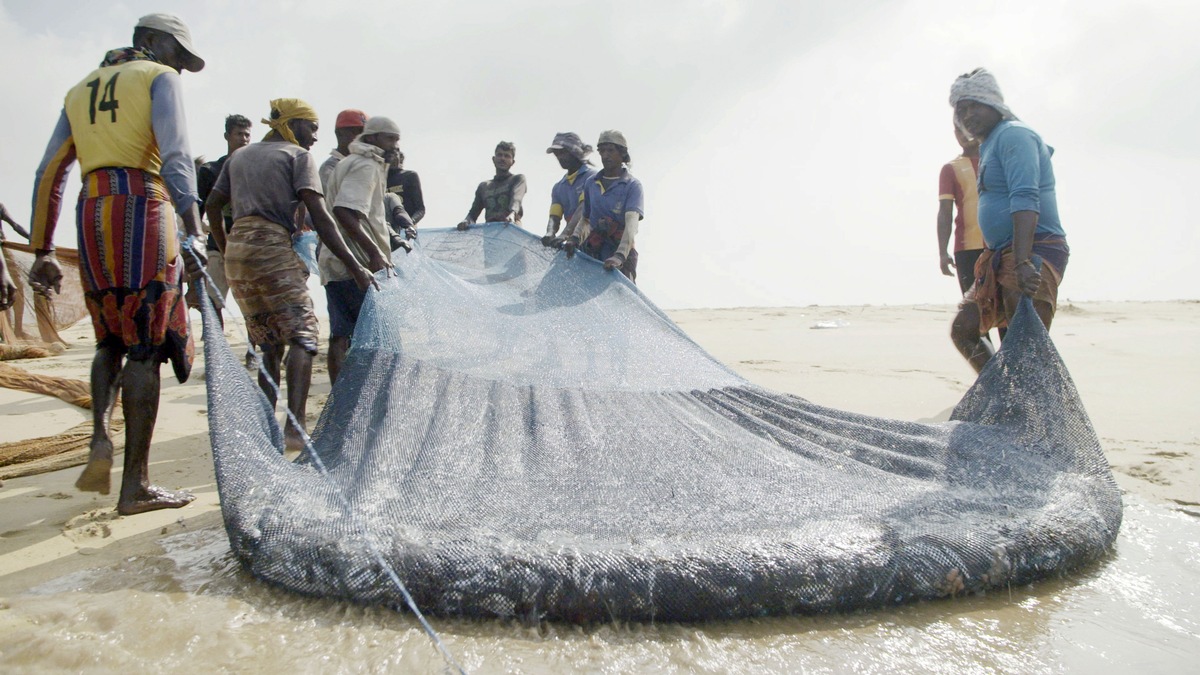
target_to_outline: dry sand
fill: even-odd
[[[703,347],[752,381],[826,405],[881,416],[913,420],[945,420],[974,378],[947,338],[952,306],[828,307],[813,308],[692,310],[669,313]],[[1200,517],[1200,384],[1200,302],[1086,303],[1064,305],[1051,333],[1077,384],[1122,489]],[[72,487],[80,468],[9,480],[0,489],[0,595],[11,595],[32,584],[101,559],[119,559],[165,535],[218,521],[219,508],[208,439],[203,361],[198,359],[191,382],[179,386],[164,369],[162,400],[151,465],[152,480],[167,487],[190,489],[198,498],[189,507],[128,517],[115,516],[115,497],[80,493]],[[58,434],[88,418],[91,413],[47,397],[0,389],[0,442]],[[75,346],[53,358],[14,362],[29,371],[87,380],[91,356],[90,329],[85,322],[63,333]],[[310,428],[330,391],[323,362],[316,367],[310,412]],[[232,324],[227,332],[236,345],[240,327]],[[121,473],[114,470],[114,489]]]

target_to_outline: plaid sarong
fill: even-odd
[[[81,281],[98,344],[123,347],[129,359],[171,361],[177,380],[184,383],[189,376],[195,348],[189,330],[187,308],[180,291],[184,265],[180,255],[172,203],[160,176],[131,168],[101,168],[85,175],[77,207],[77,223]]]
[[[964,303],[973,302],[980,307],[980,334],[985,335],[993,328],[1005,328],[1016,310],[1020,295],[1016,272],[1015,256],[1011,245],[999,251],[985,249],[976,262],[975,271],[976,280],[964,296]],[[1058,289],[1069,259],[1069,247],[1062,237],[1048,237],[1034,240],[1031,260],[1040,267],[1041,282],[1032,299],[1049,305],[1052,313],[1056,310]]]
[[[318,324],[307,286],[308,271],[293,248],[291,235],[284,226],[259,217],[251,216],[237,219],[229,235],[225,255],[225,270],[230,289],[245,318],[250,340],[257,345],[283,346],[289,343],[298,345],[313,355],[317,353]]]

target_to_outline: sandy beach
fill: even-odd
[[[974,378],[947,338],[952,305],[713,309],[668,312],[702,347],[749,379],[766,387],[793,393],[822,404],[877,416],[926,421],[945,420]],[[1122,489],[1127,496],[1191,519],[1200,519],[1200,422],[1194,411],[1200,395],[1200,302],[1063,303],[1051,333],[1076,383]],[[25,590],[70,575],[115,565],[150,551],[159,551],[181,532],[204,530],[213,546],[221,547],[219,505],[209,447],[203,361],[199,354],[191,381],[180,386],[164,370],[162,400],[151,460],[151,479],[165,487],[190,489],[198,498],[189,507],[129,517],[115,516],[115,495],[82,494],[73,488],[79,467],[4,481],[0,494],[0,630],[24,624],[13,612]],[[48,397],[0,388],[0,443],[60,433],[90,418],[90,412]],[[9,362],[30,372],[87,380],[92,353],[90,327],[84,322],[63,333],[73,346],[56,357]],[[322,357],[316,369],[309,411],[311,429],[330,389]],[[237,352],[241,324],[231,321],[226,331]]]

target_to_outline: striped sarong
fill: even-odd
[[[317,353],[318,322],[307,286],[307,268],[293,249],[291,233],[284,226],[254,215],[236,219],[229,235],[225,252],[225,270],[230,289],[244,316],[250,339],[254,344],[282,347],[288,343],[298,345],[313,355]]]
[[[171,361],[177,380],[186,382],[195,353],[180,285],[185,265],[180,257],[173,205],[161,177],[135,168],[102,168],[86,174],[77,207],[77,220],[81,281],[98,344],[123,347],[129,359]]]

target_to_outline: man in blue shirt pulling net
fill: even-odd
[[[953,343],[976,370],[980,372],[994,353],[989,342],[981,338],[992,328],[1007,327],[1023,295],[1030,296],[1041,321],[1049,328],[1055,312],[1058,290],[1070,255],[1057,207],[1054,176],[1051,160],[1053,149],[1034,131],[1018,119],[1007,106],[993,74],[982,67],[958,77],[951,88],[950,103],[954,108],[956,122],[971,136],[981,141],[978,177],[978,219],[986,247],[975,265],[975,282],[966,293],[952,327]]]

